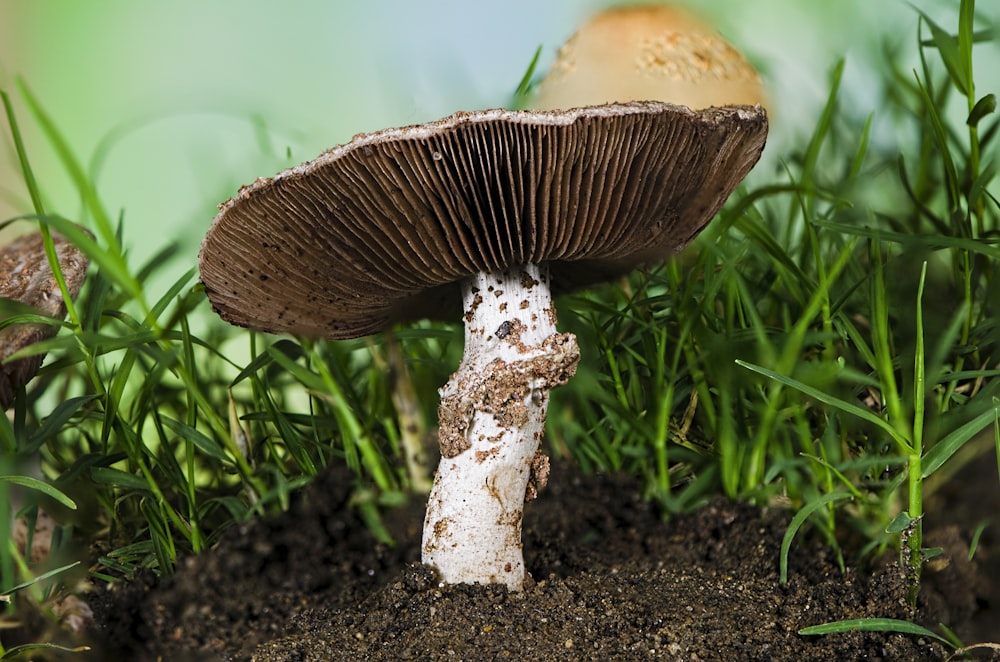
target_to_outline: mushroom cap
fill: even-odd
[[[569,108],[613,102],[658,100],[699,109],[713,106],[766,104],[759,75],[743,56],[711,26],[687,11],[667,5],[633,5],[613,8],[599,13],[582,26],[559,50],[556,61],[539,85],[532,107],[539,109]]]
[[[48,262],[41,232],[36,231],[19,237],[0,249],[0,298],[14,300],[33,308],[41,314],[60,319],[66,314],[66,306],[57,282]],[[15,391],[35,376],[45,356],[41,354],[0,364],[0,404],[5,410],[13,404]],[[52,234],[60,267],[69,294],[75,298],[83,283],[89,263],[88,257],[56,233]],[[53,335],[57,329],[49,324],[13,324],[0,329],[0,363],[23,348]]]
[[[475,273],[501,270],[520,263],[549,264],[554,293],[573,290],[627,273],[641,263],[658,261],[679,251],[703,228],[758,159],[765,142],[768,124],[764,108],[744,106],[699,111],[653,101],[544,112],[497,110],[458,113],[431,123],[361,135],[312,161],[244,187],[221,207],[199,251],[201,278],[214,309],[229,323],[270,331],[339,339],[364,336],[397,322],[423,318],[457,318],[461,305],[460,281]]]

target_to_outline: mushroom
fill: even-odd
[[[41,232],[34,232],[18,237],[0,250],[0,298],[10,299],[31,307],[43,315],[62,320],[66,313],[66,306],[47,257]],[[57,327],[50,324],[38,323],[21,323],[0,327],[0,403],[6,411],[14,403],[16,391],[32,379],[41,365],[45,354],[39,354],[8,362],[8,357],[28,346],[53,335]],[[68,293],[75,298],[82,286],[89,262],[86,256],[54,232],[52,236],[60,267]]]
[[[623,275],[641,264],[657,262],[677,252],[703,228],[758,159],[767,136],[767,115],[761,107],[739,106],[699,111],[657,102],[636,102],[556,111],[490,110],[458,113],[431,123],[358,135],[312,161],[244,187],[220,208],[199,250],[201,279],[214,310],[229,323],[263,330],[342,340],[374,333],[401,322],[423,318],[465,318],[465,353],[458,370],[440,391],[439,426],[441,458],[427,506],[421,556],[445,583],[502,583],[519,590],[526,579],[521,543],[522,506],[544,485],[549,465],[539,449],[550,390],[574,375],[579,355],[575,337],[557,331],[552,296]]]
[[[538,94],[532,106],[538,109],[570,108],[609,102],[659,100],[699,109],[713,106],[766,104],[759,76],[747,60],[712,27],[687,11],[667,5],[634,5],[616,7],[599,13],[582,26],[559,50],[555,63],[538,87]]]

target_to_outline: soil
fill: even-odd
[[[802,627],[842,619],[876,617],[914,620],[937,632],[937,623],[946,623],[966,643],[1000,639],[998,538],[989,526],[980,540],[975,563],[966,558],[974,527],[952,526],[933,534],[946,552],[926,569],[917,613],[906,609],[906,583],[894,562],[842,572],[831,549],[813,544],[792,547],[787,584],[778,583],[779,548],[791,514],[778,508],[763,509],[716,498],[691,515],[664,521],[653,506],[639,500],[636,482],[620,475],[582,475],[562,463],[554,465],[549,485],[525,512],[525,560],[536,581],[520,594],[500,586],[439,586],[432,572],[418,563],[422,509],[418,504],[389,513],[387,524],[398,544],[378,544],[349,506],[350,478],[342,473],[327,473],[298,495],[284,516],[234,528],[213,551],[187,560],[170,579],[142,576],[129,583],[99,587],[86,598],[97,614],[89,630],[93,653],[71,656],[73,660],[235,660],[271,661],[441,659],[640,660],[946,660],[951,651],[933,639],[911,634],[858,632],[820,636],[798,635]],[[981,487],[965,480],[987,517],[996,514],[1000,487],[989,474]],[[1000,659],[993,648],[976,650],[977,659]]]

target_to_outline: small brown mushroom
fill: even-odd
[[[31,307],[40,314],[61,320],[66,315],[66,307],[59,287],[48,261],[41,232],[34,232],[18,237],[0,250],[0,298],[9,299]],[[53,335],[57,329],[53,325],[38,323],[25,323],[6,326],[0,330],[0,359],[3,363],[0,369],[0,402],[5,410],[13,404],[16,391],[32,379],[41,365],[44,353],[8,362],[7,358],[19,350]],[[75,298],[83,283],[89,262],[86,256],[56,233],[52,235],[60,267],[69,294]]]
[[[307,163],[241,189],[236,197],[221,205],[200,251],[201,278],[214,309],[229,322],[258,329],[338,339],[371,334],[398,322],[422,318],[459,318],[459,303],[464,301],[465,353],[459,369],[440,393],[439,432],[442,458],[430,496],[424,527],[423,558],[448,583],[498,582],[519,590],[526,576],[521,549],[521,520],[526,493],[543,485],[539,448],[550,390],[573,376],[580,353],[573,335],[558,333],[551,292],[566,292],[627,273],[640,264],[661,261],[683,248],[709,221],[761,154],[767,134],[766,112],[759,106],[739,106],[698,111],[653,101],[539,112],[496,110],[458,113],[432,123],[361,135]]]
[[[612,102],[657,100],[699,109],[740,104],[766,104],[759,75],[743,56],[711,26],[688,11],[668,5],[626,5],[605,10],[589,20],[560,48],[556,61],[538,87],[538,94],[532,106],[539,109],[570,108]]]

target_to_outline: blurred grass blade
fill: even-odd
[[[997,469],[998,479],[1000,479],[1000,408],[995,407],[994,412],[995,416],[994,421],[994,434],[995,456],[997,464]],[[996,400],[993,401],[996,405]]]
[[[149,311],[143,288],[131,275],[120,246],[120,237],[114,230],[93,185],[62,135],[23,81],[18,80],[18,86],[32,113],[49,141],[54,147],[65,169],[70,175],[94,221],[98,235],[106,247],[102,249],[88,235],[85,240],[80,237],[86,234],[76,226],[71,231],[67,226],[74,224],[57,216],[41,215],[41,207],[36,207],[40,221],[53,226],[103,269],[133,298],[140,304],[144,311]]]
[[[86,645],[74,647],[69,647],[48,643],[31,643],[27,644],[18,645],[6,650],[0,656],[0,660],[12,660],[19,657],[23,654],[38,650],[45,651],[53,651],[71,653],[82,653],[92,651],[91,647]]]
[[[988,115],[996,111],[997,105],[996,95],[991,93],[984,96],[977,101],[970,112],[966,122],[969,127],[977,127],[982,119]]]
[[[824,227],[842,233],[862,236],[867,238],[895,243],[909,249],[939,250],[945,248],[966,250],[980,254],[993,260],[1000,260],[1000,248],[997,244],[998,240],[994,238],[973,239],[965,237],[940,234],[924,235],[890,231],[883,229],[820,220],[816,222],[817,226]]]
[[[64,506],[73,510],[77,510],[77,505],[72,499],[57,488],[52,485],[40,480],[28,476],[6,475],[0,475],[0,482],[5,482],[15,484],[41,492],[54,499]]]
[[[71,569],[81,564],[81,561],[75,561],[71,563],[48,571],[32,578],[30,580],[17,585],[1,593],[0,595],[9,595],[28,587],[32,586]]]
[[[6,91],[0,89],[0,99],[3,104],[21,169],[21,172],[33,206],[37,213],[43,213],[44,206],[34,174],[26,155],[27,153],[10,98]]]
[[[876,114],[873,112],[867,116],[862,134],[847,176],[851,179],[857,178],[860,173],[867,153],[871,135],[872,125]]]
[[[6,414],[0,416],[0,449],[3,455],[13,455],[16,453],[18,444],[16,435],[11,421]]]
[[[262,353],[256,354],[229,384],[230,389],[235,386],[252,375],[271,365],[275,360],[271,355],[270,349]],[[276,342],[272,345],[276,350],[289,357],[294,361],[301,357],[304,353],[300,345],[284,338]]]
[[[948,194],[949,206],[949,211],[954,211],[960,209],[962,196],[960,178],[951,149],[952,145],[948,138],[948,132],[936,102],[932,98],[929,91],[924,82],[916,77],[916,84],[922,96],[932,130],[931,134],[936,142],[947,186],[945,188]]]
[[[44,420],[39,428],[29,437],[25,451],[34,452],[45,442],[55,437],[69,420],[85,405],[98,399],[98,395],[89,395],[71,398],[59,404]]]
[[[970,87],[971,68],[962,53],[958,38],[937,25],[928,15],[918,8],[911,4],[914,9],[929,27],[932,35],[931,40],[922,42],[922,46],[933,46],[938,52],[951,80],[963,95],[967,94]]]
[[[153,547],[154,553],[157,559],[160,572],[167,575],[172,574],[176,552],[167,520],[157,503],[148,497],[143,497],[140,502],[140,510],[143,514],[149,526],[149,534]]]
[[[845,58],[840,58],[836,63],[830,76],[829,89],[825,104],[805,152],[801,173],[799,181],[807,189],[812,186],[820,151],[831,129],[836,107],[836,103],[846,63]]]
[[[100,237],[108,247],[118,246],[116,234],[93,186],[80,163],[75,157],[66,140],[23,80],[17,80],[18,87],[36,121],[57,153],[63,166],[75,184],[94,220]]]
[[[151,323],[156,320],[185,287],[195,275],[197,272],[197,267],[193,267],[177,278],[173,284],[159,299],[153,306],[148,314],[147,323]]]
[[[144,293],[142,286],[131,274],[125,259],[123,255],[116,251],[103,248],[75,223],[56,215],[49,214],[39,218],[39,221],[51,226],[78,248],[95,264],[99,266],[117,285],[138,301],[143,301]]]
[[[150,491],[150,485],[143,477],[114,468],[113,467],[93,467],[90,473],[91,477],[95,482],[108,485],[120,489],[132,490],[146,493]]]
[[[512,108],[519,108],[523,105],[532,89],[533,77],[542,52],[542,47],[540,44],[536,49],[531,60],[514,93]]]
[[[321,377],[306,367],[299,364],[296,359],[303,355],[300,351],[286,352],[288,345],[284,343],[277,343],[266,348],[267,356],[295,378],[299,382],[312,391],[322,392],[325,386]]]
[[[207,456],[229,465],[234,465],[235,462],[216,441],[199,431],[181,422],[166,416],[161,416],[161,420],[165,425],[182,439],[189,442]]]

